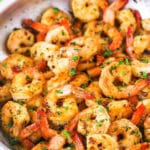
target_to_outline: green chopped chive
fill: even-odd
[[[60,10],[58,8],[54,7],[53,10],[53,12],[57,14],[57,12],[58,14]]]
[[[96,126],[101,127],[103,123],[102,121],[98,121],[97,123],[96,121]]]
[[[82,83],[80,87],[84,89],[87,87],[87,84],[83,83],[83,85]]]
[[[72,59],[74,62],[78,60],[80,58],[77,56],[73,56]]]
[[[103,55],[104,57],[108,57],[112,56],[113,52],[112,54],[112,51],[111,51],[107,48]]]
[[[2,64],[3,67],[6,68],[7,68],[7,63]]]
[[[76,75],[76,70],[73,68],[71,68],[69,74],[72,76]]]
[[[68,139],[72,138],[71,137],[71,135],[67,130],[63,130],[63,132],[62,132],[64,136]]]
[[[141,78],[144,79],[148,78],[148,74],[145,72],[141,72]]]

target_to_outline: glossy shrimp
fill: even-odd
[[[32,33],[25,29],[20,29],[13,31],[9,36],[9,37],[7,41],[7,47],[11,53],[20,53],[20,54],[28,52],[33,44],[34,44],[34,35]]]
[[[2,126],[4,130],[5,131],[12,137],[18,137],[20,132],[23,129],[23,125],[24,126],[29,123],[30,119],[30,116],[29,115],[26,107],[21,105],[17,103],[12,101],[8,101],[2,108]]]
[[[21,72],[21,70],[22,72],[24,68],[28,67],[32,67],[33,65],[33,61],[32,59],[27,57],[20,54],[12,54],[10,55],[0,63],[0,71],[2,76],[7,79],[13,79],[16,74]]]
[[[101,75],[99,82],[99,85],[101,89],[105,96],[112,97],[116,99],[121,99],[126,98],[137,95],[141,90],[149,84],[149,80],[147,79],[141,79],[136,82],[135,83],[134,85],[132,84],[125,86],[125,87],[121,85],[122,86],[117,87],[118,83],[115,83],[115,79],[117,79],[118,81],[118,77],[113,76],[111,72],[117,68],[118,66],[118,62],[113,62],[108,66],[103,69]],[[127,78],[129,78],[129,82],[130,80],[131,74],[131,70],[130,66],[126,66],[129,67],[129,73],[127,73],[127,70],[124,77]],[[119,81],[123,81],[124,80],[120,80],[119,78]],[[119,67],[121,66],[120,64]]]
[[[112,123],[109,128],[108,133],[111,137],[114,137],[117,141],[119,145],[119,148],[121,149],[125,148],[124,149],[130,148],[138,142],[140,142],[140,141],[142,137],[142,135],[138,127],[128,120],[126,119],[121,119],[113,122]]]

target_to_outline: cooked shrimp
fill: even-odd
[[[70,43],[70,44],[74,44],[75,45],[75,49],[79,51],[80,60],[83,61],[88,61],[95,55],[101,51],[101,49],[104,49],[104,45],[106,45],[105,39],[104,41],[102,38],[101,38],[97,36],[91,37],[87,37],[83,36],[85,37],[81,37],[73,39]]]
[[[6,80],[2,78],[2,81],[0,78],[0,103],[6,102],[7,101],[11,99],[12,98],[11,94],[9,90],[11,85],[11,81],[7,80]]]
[[[77,131],[83,135],[89,134],[102,133],[100,134],[105,133],[106,133],[109,127],[110,123],[110,118],[108,114],[106,109],[102,106],[98,105],[95,105],[93,106],[83,110],[84,111],[80,112],[79,116],[79,120],[77,128]]]
[[[132,66],[132,74],[133,72],[134,76],[139,77],[141,77],[141,73],[143,72],[147,74],[150,73],[150,63],[144,63],[138,60],[134,60],[131,62]]]
[[[61,73],[67,74],[71,76],[77,75],[76,74],[76,68],[78,64],[80,57],[79,59],[79,54],[77,50],[73,47],[71,46],[67,46],[69,47],[62,47],[58,53],[54,53],[54,56],[49,59],[48,64],[48,65],[53,72],[57,75]]]
[[[136,55],[140,57],[147,48],[149,51],[150,47],[150,35],[149,34],[145,34],[143,35],[138,35],[134,37],[133,46],[133,50]]]
[[[53,123],[58,124],[64,124],[66,123],[74,117],[78,112],[78,106],[77,106],[75,97],[72,94],[71,96],[71,91],[70,86],[62,86],[64,87],[54,89],[46,95],[44,102],[44,103],[49,113],[50,111],[49,118]]]
[[[109,135],[107,134],[89,134],[87,137],[87,150],[93,150],[91,149],[96,150],[119,150],[119,147],[117,141]]]
[[[122,100],[120,101],[113,101],[109,103],[107,107],[108,107],[110,117],[112,121],[117,120],[124,118],[128,118],[131,117],[132,113],[132,109],[128,101],[126,100]]]
[[[18,136],[20,132],[23,128],[23,126],[29,123],[30,119],[28,112],[26,108],[26,107],[12,101],[8,101],[2,108],[2,115],[1,120],[2,118],[2,126],[5,132],[9,133],[11,137],[18,137]]]
[[[54,44],[60,45],[60,46],[65,44],[65,42],[67,42],[70,38],[69,32],[67,30],[64,26],[57,26],[53,29],[49,30],[49,32],[47,34],[45,38],[45,41],[49,43]]]
[[[128,3],[128,0],[115,0],[112,4],[108,6],[103,15],[103,20],[106,24],[107,23],[111,25],[114,25],[115,17],[115,13],[122,8]]]
[[[136,25],[136,20],[133,13],[130,9],[124,9],[119,11],[118,10],[116,17],[116,18],[119,22],[120,23],[120,27],[119,27],[121,31],[121,32],[125,37],[125,35],[127,31],[129,26],[132,25],[133,29],[133,32],[135,32],[137,24]]]
[[[150,139],[150,113],[149,113],[146,118],[144,122],[144,135],[146,140],[149,141]]]
[[[49,145],[45,142],[40,142],[40,143],[34,146],[31,150],[47,150],[47,145]]]
[[[28,67],[32,67],[33,65],[33,61],[32,59],[27,57],[20,54],[12,54],[10,55],[0,63],[0,71],[2,76],[7,79],[13,79],[15,75],[23,70],[23,68]]]
[[[48,146],[48,150],[61,150],[63,147],[65,143],[65,138],[62,136],[58,134],[52,138],[49,142]]]
[[[114,137],[117,141],[119,145],[119,149],[126,149],[130,148],[137,143],[141,141],[142,136],[140,131],[137,126],[136,127],[133,123],[126,119],[120,119],[122,120],[118,120],[113,122],[112,123],[109,128],[108,133],[112,137]]]
[[[80,19],[80,20],[84,22],[88,22],[93,20],[98,19],[98,18],[100,15],[98,4],[98,1],[94,0],[81,0],[83,1],[77,0],[72,0],[72,6],[73,12],[75,17]]]
[[[67,14],[58,8],[54,7],[52,7],[48,9],[42,14],[41,21],[41,23],[45,24],[49,26],[57,25],[58,24],[60,20],[66,18],[64,19],[69,19]]]
[[[34,44],[34,35],[32,33],[25,29],[18,29],[20,30],[16,30],[12,32],[9,36],[7,43],[7,47],[11,53],[25,53],[29,51],[31,46]]]
[[[37,61],[44,60],[48,61],[50,58],[54,56],[54,53],[58,51],[58,46],[56,45],[44,42],[37,42],[31,47],[30,52],[31,57],[35,59]]]
[[[132,83],[132,85],[128,85],[124,87],[125,86],[120,86],[118,87],[114,85],[116,84],[115,81],[116,77],[113,76],[111,72],[111,70],[112,70],[118,66],[118,63],[116,62],[114,62],[104,68],[102,71],[101,76],[99,81],[99,85],[102,91],[105,96],[112,97],[116,99],[120,99],[127,98],[137,95],[144,87],[148,85],[149,82],[148,79],[141,79],[136,82],[135,82],[134,86]]]
[[[146,19],[143,19],[142,22],[142,26],[145,31],[149,32],[150,30],[150,18]]]
[[[130,150],[150,150],[149,146],[150,148],[150,143],[149,142],[145,142],[143,143],[137,144],[131,147]]]
[[[42,93],[44,82],[45,84],[45,81],[42,74],[38,72],[38,71],[34,69],[29,68],[27,69],[23,72],[17,74],[14,78],[12,82],[12,84],[10,90],[11,93],[13,98],[14,99],[18,101],[22,100],[26,100],[25,101],[33,97],[34,96],[39,94]]]
[[[120,48],[121,45],[123,41],[123,34],[122,36],[121,32],[118,31],[116,27],[112,26],[109,24],[105,24],[103,28],[103,30],[108,36],[112,41],[109,46],[109,48],[112,52],[113,51],[119,48]]]

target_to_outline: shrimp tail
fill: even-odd
[[[22,23],[23,26],[29,28],[30,28],[38,32],[45,33],[47,33],[50,29],[50,27],[46,25],[39,22],[34,21],[30,19],[24,19]]]
[[[129,26],[127,31],[126,38],[126,51],[129,56],[131,60],[137,59],[137,57],[133,50],[133,39],[134,41],[133,36],[133,30],[132,26]]]
[[[137,10],[133,10],[133,13],[136,19],[137,25],[136,30],[137,28],[137,32],[139,32],[141,28],[142,17],[141,16],[140,12]]]
[[[109,6],[114,9],[116,11],[117,11],[125,7],[125,6],[128,2],[130,0],[115,0],[114,3],[113,3]]]
[[[76,133],[73,138],[73,139],[75,146],[75,150],[84,150],[84,147],[80,137],[78,134],[79,133]]]
[[[33,143],[29,140],[28,139],[24,139],[22,142],[25,147],[29,149],[32,149],[34,147],[34,143]]]

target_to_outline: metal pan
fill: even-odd
[[[69,12],[70,9],[69,4],[69,0],[1,0],[0,3],[0,61],[2,61],[8,54],[5,47],[5,42],[9,33],[15,28],[17,28],[21,27],[21,20],[24,18],[30,18],[38,20],[40,16],[41,13],[46,9],[51,6],[55,6],[65,11],[65,12]],[[143,19],[145,18],[149,18],[150,16],[150,0],[129,0],[129,4],[126,6],[129,8],[137,9],[139,10],[141,14]],[[0,133],[0,150],[9,150],[7,141],[1,132]],[[112,1],[114,0],[110,0]]]

